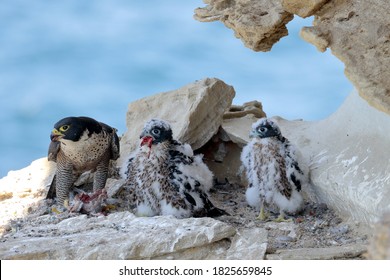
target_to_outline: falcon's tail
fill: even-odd
[[[209,209],[206,216],[209,217],[217,217],[227,215],[225,216],[230,216],[230,214],[224,210],[216,207],[214,206],[210,209]]]
[[[47,192],[46,199],[54,199],[56,196],[56,175],[54,175],[54,176]]]

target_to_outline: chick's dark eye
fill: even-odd
[[[159,135],[160,134],[160,130],[158,129],[153,129],[152,132],[154,135]]]
[[[266,128],[262,127],[257,130],[260,132],[265,132],[266,130]]]

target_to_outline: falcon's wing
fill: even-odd
[[[57,155],[59,151],[60,147],[60,142],[57,142],[51,141],[49,146],[48,153],[48,160],[50,161],[57,162]],[[46,197],[46,199],[54,199],[56,196],[56,175],[54,175],[48,191]]]
[[[116,133],[116,129],[115,128],[113,134],[112,132],[111,147],[110,145],[111,151],[111,159],[114,160],[118,159],[120,155],[120,147],[119,138]]]
[[[49,187],[49,190],[47,192],[46,199],[54,199],[56,196],[56,175],[54,175],[51,183]]]
[[[51,141],[49,146],[48,153],[48,160],[51,161],[57,162],[57,155],[59,151],[60,147],[60,142]]]
[[[100,124],[103,130],[111,136],[111,142],[110,147],[111,151],[111,155],[110,159],[115,160],[119,158],[120,154],[120,146],[119,139],[116,132],[118,130],[106,124],[100,122],[99,124]]]

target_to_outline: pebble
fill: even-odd
[[[276,242],[282,243],[291,242],[295,241],[295,239],[289,236],[281,235],[283,236],[277,236],[275,239]]]
[[[7,224],[2,227],[4,231],[8,231],[7,232],[12,230],[12,227],[8,224]]]
[[[316,240],[310,239],[306,239],[308,240],[301,240],[299,245],[301,246],[299,247],[308,248],[313,248],[317,246],[317,244]]]
[[[324,212],[328,210],[328,208],[327,204],[323,203],[321,203],[314,208],[317,208],[317,211]]]
[[[330,233],[333,234],[341,235],[345,234],[349,232],[349,226],[347,224],[343,224],[345,225],[341,225],[336,227],[331,227],[329,230]]]
[[[330,224],[333,225],[337,225],[341,223],[342,221],[343,220],[339,217],[335,217],[331,220]]]

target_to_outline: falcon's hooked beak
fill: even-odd
[[[147,145],[150,149],[152,146],[153,138],[150,136],[145,136],[141,138],[141,142],[140,146],[142,146]]]
[[[51,141],[55,141],[54,142],[59,140],[59,138],[61,138],[65,135],[63,134],[56,129],[53,129],[50,136]]]
[[[153,137],[149,136],[145,136],[141,138],[141,141],[140,146],[142,146],[147,145],[149,148],[148,159],[150,156],[150,154],[153,141],[154,140]]]

